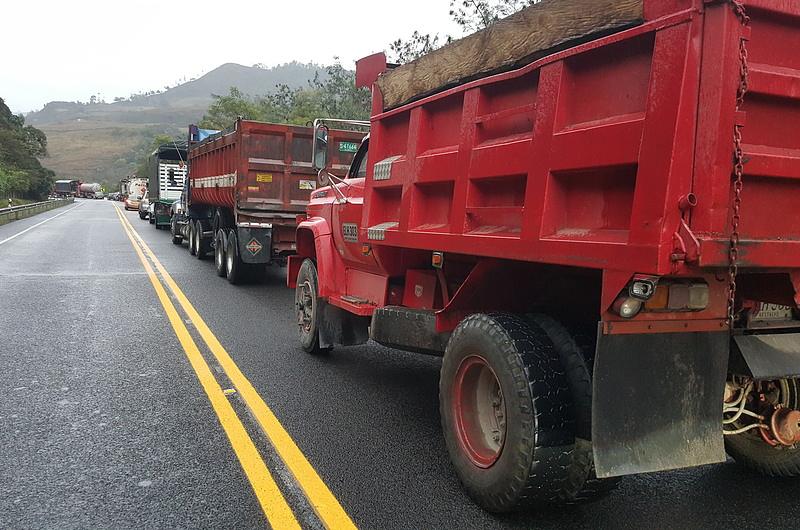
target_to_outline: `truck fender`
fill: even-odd
[[[320,295],[322,296],[323,289],[322,284],[323,278],[327,278],[327,271],[332,263],[331,230],[327,221],[323,218],[315,217],[302,222],[298,226],[296,234],[296,255],[289,256],[287,267],[287,286],[295,289],[297,275],[303,262],[307,257],[315,260],[320,281]],[[325,291],[330,292],[326,285]]]

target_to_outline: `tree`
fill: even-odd
[[[397,39],[390,44],[390,58],[392,62],[403,64],[414,60],[438,48],[440,39],[439,35],[422,34],[418,31],[414,31],[408,40]],[[450,38],[445,38],[449,42]]]
[[[541,0],[450,0],[450,16],[463,30],[465,34],[476,32],[487,27],[495,22],[537,2]]]
[[[355,83],[355,73],[342,67],[337,57],[335,63],[327,68],[328,78],[324,81],[320,81],[317,75],[311,84],[312,89],[317,89],[319,96],[319,104],[323,115],[317,117],[325,117],[347,119],[370,119],[371,93],[367,88],[356,88]]]
[[[47,139],[43,132],[33,127],[24,125],[25,121],[23,117],[14,115],[0,97],[0,194],[8,196],[12,195],[36,200],[45,198],[52,189],[54,173],[42,166],[37,157],[46,156]]]
[[[0,167],[0,197],[6,198],[22,196],[26,191],[27,193],[29,184],[24,173]],[[0,207],[4,207],[6,204],[0,204]]]
[[[499,20],[533,4],[540,2],[542,0],[450,0],[450,17],[462,30],[462,34],[469,34],[485,28]],[[452,41],[455,37],[449,36],[440,39],[439,35],[423,34],[415,30],[408,39],[398,39],[389,44],[390,60],[402,64],[416,59]]]
[[[214,100],[199,125],[204,128],[221,130],[230,127],[239,116],[244,119],[302,125],[312,121],[316,118],[369,119],[371,96],[369,90],[355,87],[355,74],[342,66],[338,61],[326,68],[327,76],[323,79],[318,75],[310,82],[308,86],[294,89],[285,84],[277,85],[274,91],[265,95],[253,97],[244,94],[235,87],[231,87],[229,94],[224,96],[214,95]]]
[[[237,87],[230,87],[228,95],[218,95],[212,94],[213,101],[208,110],[200,122],[201,127],[209,129],[224,129],[232,125],[238,117],[254,120],[264,120],[264,114],[262,108],[251,98],[244,94]]]

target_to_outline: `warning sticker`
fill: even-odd
[[[264,173],[257,173],[256,176],[256,181],[260,183],[271,183],[273,180],[273,176],[272,174]]]
[[[316,181],[310,180],[300,180],[299,183],[299,189],[302,190],[315,190],[316,188]]]
[[[257,186],[249,186],[247,187],[248,191],[259,191],[260,188]]]
[[[256,238],[252,238],[246,246],[247,250],[254,256],[258,254],[263,248],[263,246]]]

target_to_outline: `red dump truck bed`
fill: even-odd
[[[368,174],[361,238],[377,244],[597,268],[666,274],[687,261],[715,267],[726,266],[731,219],[734,124],[741,124],[746,164],[741,209],[742,263],[751,267],[800,266],[800,216],[795,213],[800,190],[800,3],[782,0],[750,0],[743,2],[752,21],[748,46],[749,90],[737,114],[737,90],[740,85],[739,21],[732,8],[694,0],[644,1],[644,24],[546,57],[518,70],[474,81],[384,113],[380,92],[375,89],[370,156],[375,165]],[[687,197],[697,200],[697,206],[680,201]]]
[[[264,220],[295,219],[296,215],[304,212],[311,191],[316,188],[316,172],[311,168],[312,128],[239,120],[233,130],[216,135],[192,147],[189,153],[191,197],[191,203],[236,209],[239,214],[250,214]],[[351,131],[331,131],[329,154],[332,173],[340,175],[345,172],[364,134]]]

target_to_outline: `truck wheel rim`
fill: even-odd
[[[216,266],[218,270],[222,270],[223,266],[223,258],[222,241],[222,237],[221,239],[218,234],[215,241],[215,260]]]
[[[304,333],[310,333],[313,325],[314,296],[310,282],[308,280],[298,285],[296,301],[298,324]]]
[[[234,251],[230,248],[229,247],[226,258],[227,264],[227,269],[229,273],[229,274],[233,274],[234,268],[233,270],[234,264],[234,257],[233,255]]]
[[[459,445],[464,453],[475,466],[486,469],[492,466],[501,455],[506,437],[506,410],[502,391],[498,378],[485,359],[477,355],[471,355],[463,359],[456,373],[453,391],[453,403],[456,434]]]

